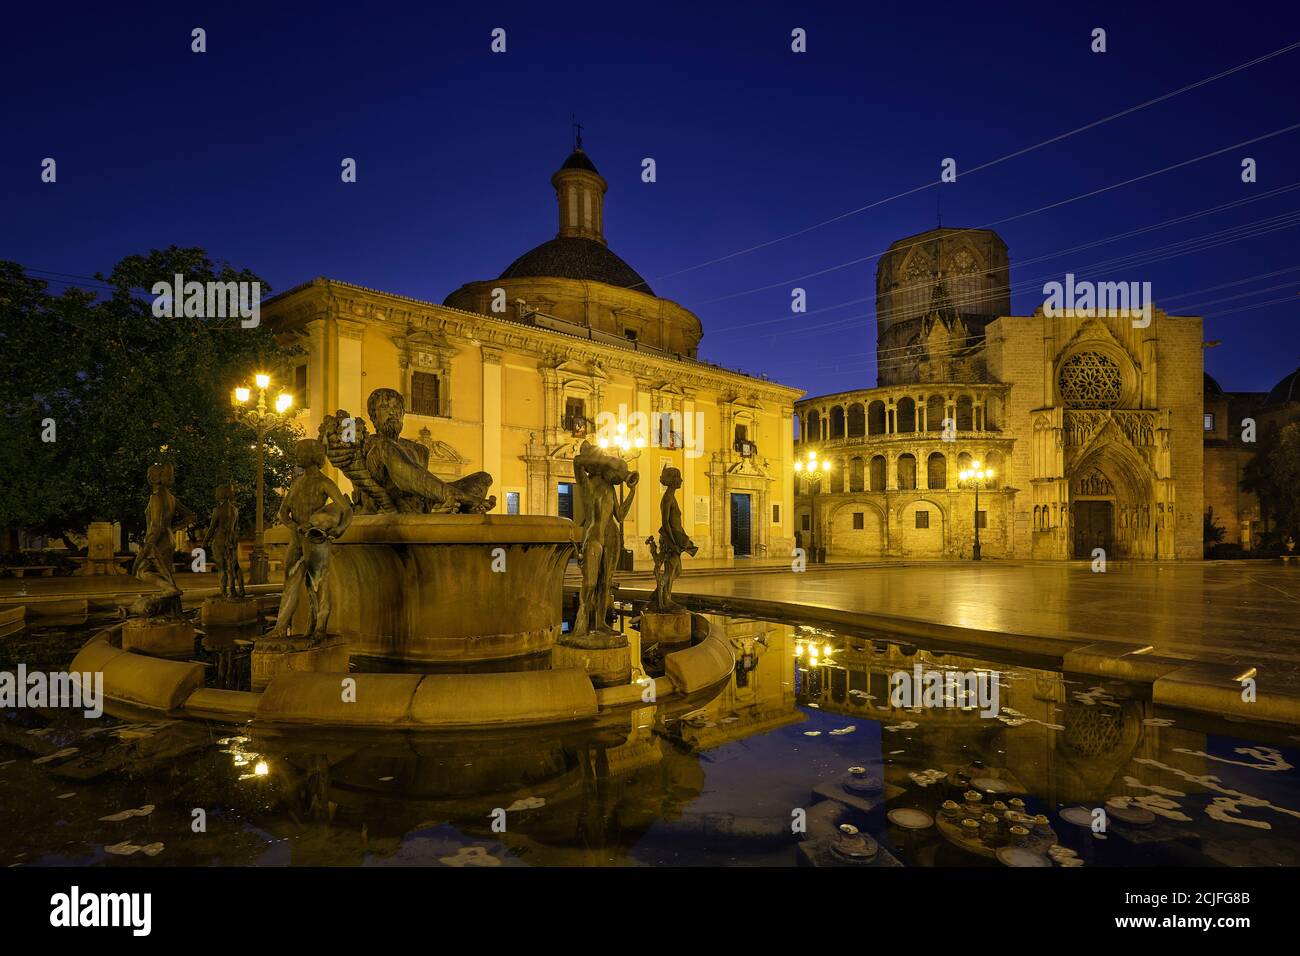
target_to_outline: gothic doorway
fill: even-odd
[[[1111,501],[1099,500],[1084,500],[1072,502],[1072,507],[1074,530],[1074,557],[1079,558],[1091,558],[1094,549],[1103,548],[1108,556],[1113,556],[1114,524],[1114,507]]]

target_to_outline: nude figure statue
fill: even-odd
[[[625,460],[615,455],[609,455],[585,440],[574,460],[574,473],[583,513],[583,533],[578,555],[582,576],[578,613],[572,636],[576,641],[607,646],[627,639],[606,623],[612,600],[613,574],[622,550],[621,526],[632,504],[639,474],[630,471]],[[622,484],[632,491],[626,498],[620,498],[617,489]]]
[[[281,505],[278,518],[292,533],[286,558],[284,587],[275,628],[262,639],[268,641],[286,640],[289,636],[301,589],[306,588],[309,605],[309,621],[306,635],[314,645],[321,643],[326,636],[331,607],[327,584],[331,543],[345,532],[354,517],[351,503],[332,480],[320,471],[325,462],[325,447],[316,439],[303,439],[296,444],[294,453],[296,462],[304,471],[292,484]]]
[[[174,480],[174,465],[156,464],[149,467],[147,475],[152,491],[146,510],[146,530],[132,567],[132,575],[143,582],[155,585],[161,593],[140,596],[130,607],[129,614],[134,617],[181,616],[181,592],[175,580],[173,566],[175,551],[174,531],[192,525],[196,516],[176,499],[171,490]]]

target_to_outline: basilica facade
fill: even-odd
[[[816,480],[797,479],[796,518],[801,540],[837,557],[970,558],[978,526],[983,556],[1028,559],[1092,558],[1099,547],[1113,559],[1198,558],[1202,555],[1204,412],[1202,319],[1168,314],[1153,306],[1149,323],[1129,315],[1009,314],[1009,261],[1005,244],[992,231],[940,228],[898,241],[881,259],[877,274],[877,387],[801,399],[795,406],[800,426],[796,457],[817,460]],[[977,466],[992,473],[977,485],[959,477]]]
[[[803,392],[697,359],[703,330],[699,318],[675,302],[656,296],[645,279],[610,249],[605,238],[604,197],[608,185],[579,143],[551,178],[558,208],[558,234],[520,256],[496,278],[468,282],[436,304],[331,279],[317,278],[264,302],[261,313],[282,341],[300,344],[304,355],[277,377],[294,383],[298,424],[313,437],[324,417],[338,410],[364,416],[367,396],[378,387],[396,388],[406,399],[404,436],[427,445],[430,470],[444,478],[485,470],[495,477],[496,513],[578,516],[572,460],[584,440],[618,449],[642,478],[624,527],[625,546],[647,558],[645,539],[659,531],[660,472],[667,464],[681,469],[683,523],[705,558],[788,553],[793,546],[791,460],[794,402]],[[348,480],[329,469],[347,491]]]

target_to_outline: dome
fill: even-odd
[[[596,281],[652,295],[652,290],[640,275],[604,244],[594,239],[577,236],[558,236],[521,255],[500,275],[501,279],[533,277],[563,278]]]
[[[1263,403],[1264,406],[1279,406],[1294,402],[1300,402],[1300,367],[1283,378],[1268,394]]]
[[[579,169],[599,174],[596,168],[581,147],[577,147],[562,164],[561,169]]]

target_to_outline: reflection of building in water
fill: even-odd
[[[1098,806],[1114,795],[1149,797],[1151,792],[1125,782],[1129,778],[1194,794],[1203,789],[1136,760],[1154,760],[1196,775],[1206,774],[1205,760],[1194,754],[1207,748],[1205,734],[1143,723],[1155,713],[1151,701],[1126,696],[1126,685],[1114,684],[1090,693],[1103,679],[1065,677],[1057,673],[1027,668],[999,666],[971,658],[906,649],[898,644],[835,636],[807,627],[794,640],[801,651],[794,661],[801,703],[815,703],[823,711],[882,722],[887,781],[915,790],[908,773],[966,765],[979,758],[992,772],[1007,771],[1032,794],[1052,806],[1076,803]],[[1002,719],[982,717],[978,707],[896,708],[890,702],[891,676],[901,671],[910,674],[919,662],[924,670],[991,671],[999,675],[999,706]]]
[[[679,733],[682,740],[696,750],[708,749],[726,742],[760,734],[805,719],[805,715],[795,707],[795,691],[789,664],[795,628],[790,625],[710,615],[709,620],[715,634],[721,632],[732,644],[737,661],[737,671],[723,692],[690,720],[681,722]]]

